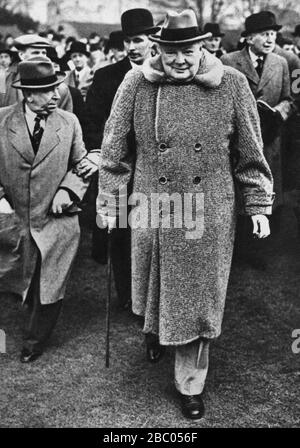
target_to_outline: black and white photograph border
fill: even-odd
[[[136,444],[132,430],[183,431],[182,440],[149,440],[155,442],[197,442],[192,433],[204,428],[300,428],[300,4],[298,0],[89,0],[2,0],[0,8],[0,428],[127,428],[132,437],[107,431],[102,442]],[[174,201],[158,209],[156,228],[147,223],[148,202],[144,208],[129,195],[134,189],[147,197],[151,181],[156,193],[172,194],[176,185],[183,191],[195,194],[193,218],[203,220],[200,234],[194,240],[178,236],[186,224],[181,212],[180,226],[175,226]],[[185,347],[194,345],[200,339],[194,372],[206,370],[201,388],[190,371],[184,385],[182,370]],[[235,126],[238,152],[225,152]],[[189,308],[206,293],[209,300],[189,311],[200,315],[187,319]],[[221,70],[220,83],[212,87],[205,77],[212,69],[215,83]],[[129,193],[114,195],[123,182],[128,185]],[[159,316],[162,308],[172,313],[171,327],[165,315]],[[219,296],[226,296],[224,314],[220,309]],[[143,279],[137,278],[148,264],[155,272],[145,270]],[[182,394],[182,388],[194,388],[200,391]],[[197,58],[199,71],[192,73],[193,62]],[[215,219],[208,206],[220,210]],[[205,195],[200,205],[196,201],[198,193]],[[134,133],[124,134],[131,122]],[[163,226],[164,211],[170,220]],[[202,283],[192,275],[205,276]],[[121,215],[127,224],[120,229]],[[133,162],[132,151],[140,152]],[[210,271],[212,266],[219,270],[216,275]],[[206,239],[205,251],[199,240]],[[209,313],[215,309],[215,320]]]

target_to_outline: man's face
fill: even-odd
[[[213,36],[209,38],[204,40],[204,46],[209,52],[214,53],[220,48],[221,40],[222,40],[221,37],[215,37]]]
[[[202,51],[200,42],[195,44],[184,46],[161,46],[161,58],[163,67],[167,77],[174,80],[184,82],[188,81],[194,78],[199,68]]]
[[[11,63],[12,62],[11,57],[9,54],[5,53],[1,53],[0,56],[0,65],[5,68],[5,69],[9,67]]]
[[[115,48],[113,48],[111,49],[113,56],[113,57],[115,60],[117,62],[125,58],[126,56],[126,51],[124,50],[119,49]]]
[[[87,66],[88,62],[88,59],[86,55],[82,53],[72,53],[71,55],[71,59],[76,69],[82,69]]]
[[[126,37],[124,41],[124,47],[127,54],[131,62],[140,65],[150,56],[151,47],[151,43],[148,38],[148,36],[144,34],[134,36]]]
[[[284,50],[290,52],[290,53],[294,53],[294,45],[292,44],[284,44],[283,47]]]
[[[46,89],[37,90],[33,90],[25,92],[25,96],[27,104],[32,111],[38,114],[42,114],[47,115],[53,112],[57,107],[57,103],[60,98],[60,96],[57,85]]]
[[[27,60],[32,57],[41,56],[47,57],[47,53],[46,48],[38,48],[32,47],[28,47],[23,50],[19,51],[19,56],[22,61]]]
[[[249,36],[248,35],[247,41],[251,48],[251,49],[255,54],[260,55],[266,55],[270,53],[274,50],[276,42],[277,32],[274,30],[268,30],[259,33],[255,33]]]

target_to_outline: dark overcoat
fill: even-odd
[[[214,338],[220,334],[234,240],[236,207],[234,179],[241,190],[244,200],[244,209],[247,214],[270,213],[272,201],[272,176],[263,154],[259,120],[254,98],[244,75],[229,67],[224,68],[216,58],[206,54],[206,58],[193,82],[178,85],[165,81],[157,56],[143,72],[131,71],[126,76],[117,93],[109,120],[106,125],[101,153],[98,206],[99,212],[112,212],[113,200],[121,185],[126,185],[133,174],[133,190],[145,204],[141,209],[138,202],[132,211],[132,217],[136,216],[136,228],[132,228],[132,290],[133,312],[145,318],[144,331],[158,334],[161,344],[168,345],[184,344],[199,337]],[[185,220],[182,226],[168,228],[161,223],[150,226],[150,217],[153,194],[175,194],[184,199],[184,194],[194,195],[196,205],[193,209],[199,221],[194,231]],[[128,148],[127,135],[133,127],[136,140],[136,165]],[[161,207],[153,219],[173,219],[175,212]],[[232,151],[237,150],[233,167]],[[188,212],[183,218],[192,218]],[[136,197],[129,201],[135,203]]]
[[[273,53],[267,55],[265,60],[262,74],[260,79],[254,67],[246,47],[242,50],[226,54],[221,59],[224,64],[233,67],[243,73],[247,78],[250,88],[256,99],[260,99],[265,101],[272,107],[279,106],[284,103],[289,105],[290,113],[292,113],[292,105],[290,83],[290,79],[288,65],[285,59],[278,55]],[[276,195],[275,200],[274,207],[283,204],[283,198],[282,167],[281,137],[280,132],[276,132],[273,139],[268,138],[268,142],[264,146],[264,153],[272,172],[274,180],[274,190]]]
[[[5,197],[15,212],[10,216],[0,216],[0,232],[13,231],[15,242],[14,254],[18,257],[18,263],[13,265],[13,272],[7,271],[6,266],[0,265],[0,290],[18,293],[25,297],[35,269],[38,252],[41,256],[40,295],[42,304],[53,303],[63,298],[67,280],[79,243],[80,231],[77,215],[64,215],[56,217],[50,213],[52,201],[59,187],[67,189],[76,200],[81,200],[88,186],[88,182],[77,176],[71,169],[87,154],[84,146],[79,122],[74,114],[58,109],[49,115],[38,152],[34,155],[23,111],[23,103],[0,109],[0,198]],[[1,261],[5,263],[2,253],[0,247]]]

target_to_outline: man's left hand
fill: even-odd
[[[259,239],[268,237],[270,234],[270,229],[269,222],[268,218],[264,215],[260,214],[256,215],[251,216],[253,224],[253,235]]]
[[[51,209],[52,213],[56,215],[60,215],[61,214],[73,204],[73,202],[70,197],[68,192],[67,191],[63,189],[59,189],[56,194],[53,200]]]

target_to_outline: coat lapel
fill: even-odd
[[[249,79],[254,83],[258,85],[260,80],[258,75],[254,67],[248,52],[247,48],[244,48],[241,52],[241,57],[237,62],[240,71],[245,74],[245,76]]]
[[[263,70],[258,87],[259,90],[262,90],[264,86],[265,86],[278,70],[277,63],[274,59],[273,60],[272,54],[268,54],[266,57],[263,68]]]
[[[59,144],[60,140],[58,133],[58,130],[62,127],[57,112],[55,111],[48,116],[44,132],[41,140],[40,145],[33,163],[33,167],[37,166],[50,152],[52,152],[55,147]]]
[[[24,114],[23,107],[23,103],[21,102],[15,106],[14,114],[13,112],[9,126],[10,141],[12,146],[19,154],[24,160],[31,164],[32,164],[35,156],[32,146]]]

